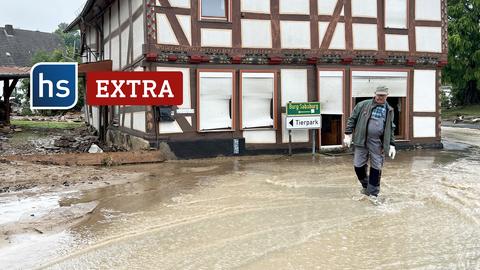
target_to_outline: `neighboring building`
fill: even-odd
[[[446,0],[188,0],[89,0],[78,18],[68,28],[80,27],[82,33],[84,60],[90,62],[108,59],[113,60],[113,70],[144,71],[181,71],[184,75],[184,104],[171,108],[174,117],[170,117],[169,108],[135,107],[93,107],[88,110],[88,120],[109,140],[114,140],[120,134],[142,138],[154,145],[165,141],[178,156],[189,156],[194,152],[214,154],[231,154],[238,145],[240,152],[280,150],[287,148],[288,133],[285,129],[285,106],[286,102],[321,101],[323,127],[319,136],[313,139],[308,131],[292,131],[294,148],[307,148],[317,139],[322,148],[341,145],[346,121],[354,105],[361,100],[372,97],[376,86],[385,85],[392,91],[388,101],[395,109],[396,139],[404,146],[421,145],[441,148],[439,82],[441,68],[447,63]]]
[[[12,93],[15,89],[19,80],[28,77],[28,73],[32,64],[32,58],[34,54],[40,51],[50,52],[58,48],[62,48],[62,41],[57,35],[50,33],[45,33],[37,31],[32,31],[19,29],[15,29],[12,25],[5,25],[5,27],[0,27],[0,124],[9,123],[11,109],[10,98]]]

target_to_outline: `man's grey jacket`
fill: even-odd
[[[353,134],[352,143],[356,146],[366,147],[367,133],[368,122],[371,116],[373,108],[380,104],[375,103],[374,97],[373,99],[363,101],[357,104],[354,109],[349,119],[348,118],[345,134]],[[394,112],[392,107],[387,103],[387,112],[386,121],[384,126],[383,141],[382,139],[384,153],[389,153],[390,145],[395,146],[395,140],[394,136],[395,124],[393,123],[394,117]]]

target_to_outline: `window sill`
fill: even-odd
[[[197,132],[202,133],[211,133],[228,132],[235,132],[235,130],[233,129],[213,129],[211,130],[197,130]]]
[[[224,24],[233,24],[232,22],[227,20],[228,19],[214,19],[206,18],[202,18],[198,20],[200,21],[199,22],[213,23]]]

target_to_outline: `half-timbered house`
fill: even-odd
[[[114,70],[139,71],[181,71],[184,76],[184,103],[179,106],[162,108],[150,107],[94,107],[87,110],[89,122],[112,142],[119,136],[140,138],[154,145],[164,141],[178,156],[188,156],[193,153],[226,154],[287,149],[288,133],[285,128],[285,107],[287,102],[320,101],[322,116],[322,129],[314,138],[306,131],[292,131],[293,148],[308,148],[315,139],[322,149],[341,145],[346,120],[355,104],[362,100],[373,97],[374,88],[382,84],[390,88],[389,103],[395,109],[396,138],[400,145],[411,146],[419,144],[432,147],[441,147],[440,124],[439,77],[447,58],[446,0],[89,0],[78,18],[68,28],[80,27],[82,33],[84,62],[112,60]]]

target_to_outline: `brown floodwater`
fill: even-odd
[[[62,206],[94,202],[99,203],[92,214],[69,230],[38,236],[20,235],[12,239],[23,244],[0,247],[0,268],[91,269],[377,269],[480,269],[480,154],[478,130],[444,129],[446,149],[440,150],[400,151],[394,161],[388,161],[383,171],[381,196],[379,202],[374,203],[359,193],[359,187],[352,168],[352,155],[330,156],[326,155],[266,156],[166,162],[162,164],[123,167],[118,170],[144,172],[143,179],[135,182],[76,193],[50,195],[48,202],[56,199]]]

